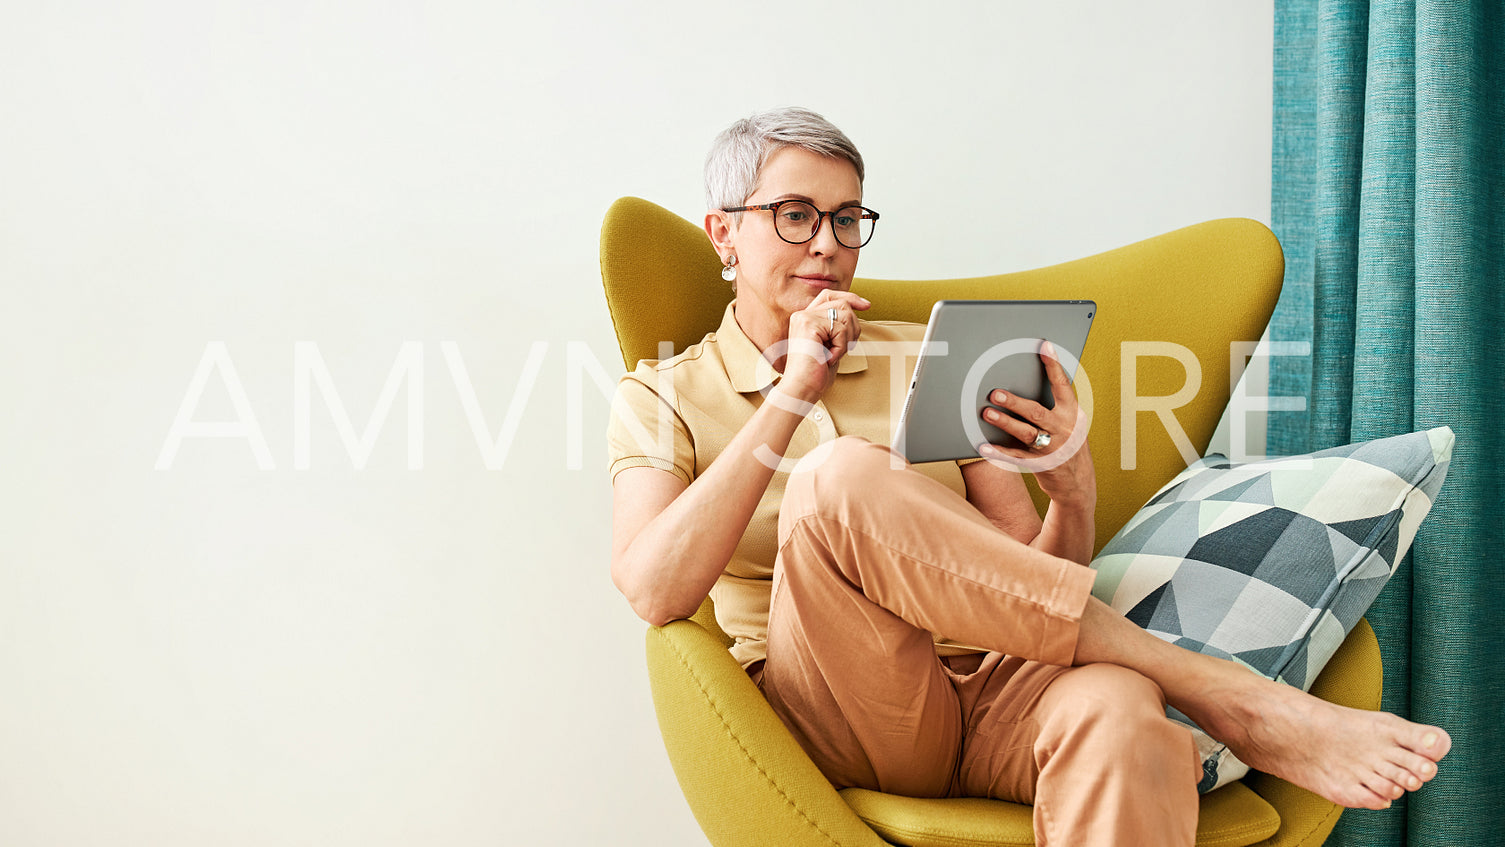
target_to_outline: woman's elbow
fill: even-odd
[[[691,603],[681,598],[670,596],[662,585],[651,584],[644,580],[634,578],[630,570],[620,567],[613,567],[614,584],[637,616],[652,626],[663,626],[672,621],[691,617],[699,609],[699,601]]]
[[[662,627],[673,621],[687,618],[691,615],[670,612],[662,608],[645,608],[636,610],[640,618],[653,627]]]
[[[652,626],[661,627],[673,621],[690,618],[698,610],[698,606],[691,608],[684,604],[675,604],[667,602],[662,598],[649,595],[636,598],[629,597],[629,605],[640,618]]]

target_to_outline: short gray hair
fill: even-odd
[[[865,173],[863,159],[853,142],[839,129],[822,116],[810,110],[796,107],[784,107],[758,113],[737,121],[717,136],[706,159],[704,173],[708,208],[713,209],[742,205],[757,188],[762,166],[772,152],[783,147],[796,147],[853,164],[861,186]]]

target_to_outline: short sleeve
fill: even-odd
[[[645,361],[635,371],[624,376],[619,382],[612,403],[607,429],[609,474],[612,479],[622,470],[633,467],[652,467],[672,473],[689,485],[695,474],[694,443],[683,417],[654,386],[665,374]]]

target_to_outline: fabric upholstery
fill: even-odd
[[[1205,458],[1177,476],[1114,537],[1092,564],[1099,574],[1093,593],[1156,636],[1185,648],[1239,661],[1265,677],[1306,689],[1399,566],[1446,477],[1454,439],[1450,429],[1439,429],[1236,466],[1220,456]],[[1203,757],[1203,793],[1243,776],[1248,768],[1174,709],[1170,716],[1191,726]]]
[[[1035,843],[1029,807],[975,798],[927,799],[895,796],[854,788],[841,790],[841,796],[859,817],[888,841],[910,847],[985,847],[1028,847]],[[1269,804],[1245,786],[1237,783],[1203,797],[1197,829],[1198,847],[1244,847],[1278,832],[1281,818]]]
[[[710,842],[717,847],[765,847],[770,844],[881,847],[884,842],[852,812],[801,749],[724,644],[692,621],[677,621],[647,630],[648,662],[655,707],[667,749],[685,796]]]

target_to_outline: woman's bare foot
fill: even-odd
[[[1270,773],[1348,808],[1384,809],[1408,791],[1415,791],[1438,773],[1438,762],[1450,751],[1451,738],[1440,728],[1409,722],[1393,714],[1352,709],[1325,702],[1294,687],[1270,681],[1230,663],[1219,674],[1222,682],[1180,707],[1212,736],[1228,745],[1239,759],[1254,769]]]
[[[1406,792],[1416,790],[1437,774],[1437,764],[1449,751],[1452,739],[1440,728],[1413,723],[1391,714],[1339,707],[1286,684],[1273,682],[1236,663],[1176,647],[1150,634],[1093,598],[1082,614],[1075,663],[1109,662],[1138,671],[1159,685],[1170,704],[1188,716],[1251,767],[1279,777],[1341,805],[1356,808],[1385,808]]]

